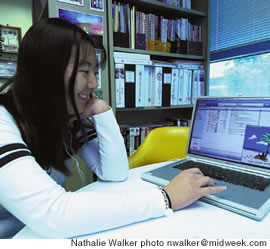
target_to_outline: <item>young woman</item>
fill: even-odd
[[[19,49],[17,70],[14,78],[8,81],[0,90],[0,151],[0,238],[10,238],[26,225],[39,234],[46,237],[65,238],[104,230],[142,220],[155,217],[163,216],[169,206],[175,210],[185,207],[204,195],[222,191],[224,187],[204,186],[213,184],[212,180],[205,176],[197,169],[187,170],[180,174],[163,190],[154,187],[149,191],[130,192],[124,193],[74,192],[67,192],[62,186],[69,174],[68,166],[74,154],[78,154],[101,180],[108,181],[124,181],[128,176],[128,162],[122,136],[112,111],[105,101],[96,99],[93,91],[97,86],[96,74],[98,66],[95,51],[96,45],[93,39],[81,29],[65,20],[56,18],[44,19],[33,25],[25,35]]]

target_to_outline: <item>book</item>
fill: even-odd
[[[179,126],[177,127],[181,126],[181,118],[168,117],[165,119],[173,123],[174,126]]]

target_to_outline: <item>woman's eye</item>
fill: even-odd
[[[88,74],[90,72],[87,70],[81,70],[79,71],[85,74]]]

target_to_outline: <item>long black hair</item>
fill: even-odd
[[[24,140],[35,158],[42,168],[46,169],[52,167],[64,173],[68,174],[68,170],[64,165],[64,161],[66,157],[65,144],[69,145],[70,135],[68,124],[69,118],[65,93],[65,87],[64,78],[66,69],[73,49],[75,48],[75,61],[73,71],[69,80],[69,94],[76,114],[80,124],[82,124],[75,104],[74,93],[74,86],[80,55],[80,48],[82,44],[86,44],[95,49],[97,45],[94,39],[79,27],[63,19],[57,18],[49,18],[41,20],[33,25],[26,33],[20,45],[18,56],[17,68],[15,76],[4,84],[0,89],[0,92],[6,91],[0,98],[0,104],[3,104],[13,116],[18,124]],[[103,49],[103,55],[106,55],[103,46],[99,44],[99,48]]]

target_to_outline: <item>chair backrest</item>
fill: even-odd
[[[143,142],[140,146],[129,158],[129,167],[134,168],[149,164],[167,161],[173,159],[186,157],[186,148],[188,139],[189,127],[178,127],[172,126],[174,127],[164,127],[156,128],[149,132],[149,133]]]

